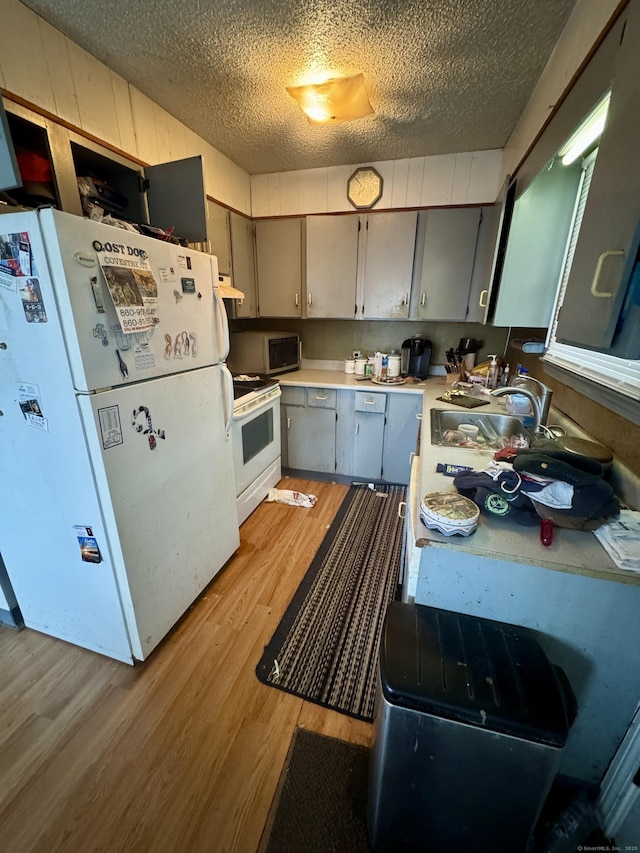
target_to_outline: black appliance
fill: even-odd
[[[432,345],[430,341],[420,335],[414,335],[413,337],[404,341],[402,345],[401,375],[406,376],[410,376],[425,379],[428,377],[429,366],[431,357]]]

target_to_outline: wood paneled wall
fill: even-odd
[[[481,151],[374,162],[366,165],[373,165],[383,177],[383,194],[375,209],[384,209],[474,204],[493,204],[498,194],[502,159],[502,150]],[[349,211],[354,210],[347,200],[347,180],[358,164],[251,176],[252,213],[254,217],[264,217]]]
[[[236,210],[250,214],[250,184],[248,174],[199,136],[17,0],[0,0],[0,20],[2,24],[2,46],[0,50],[0,87],[22,98],[90,134],[151,165],[202,154],[207,193]]]

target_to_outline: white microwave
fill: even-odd
[[[227,362],[230,369],[235,373],[256,373],[272,375],[299,369],[300,365],[300,339],[298,334],[294,333],[271,331],[244,331],[230,334],[230,350]]]

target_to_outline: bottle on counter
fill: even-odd
[[[528,417],[533,415],[533,410],[531,402],[527,396],[523,394],[512,394],[507,396],[506,405],[506,411],[511,414],[526,416]],[[529,372],[528,369],[518,365],[516,375],[512,382],[512,387],[527,387],[527,383],[526,378]]]
[[[487,377],[487,386],[491,391],[497,387],[498,377],[498,370],[497,355],[490,355],[491,361],[488,372]]]

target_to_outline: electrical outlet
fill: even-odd
[[[355,360],[355,358],[360,358],[361,356],[361,351],[357,350],[355,350],[352,352],[352,356]]]

